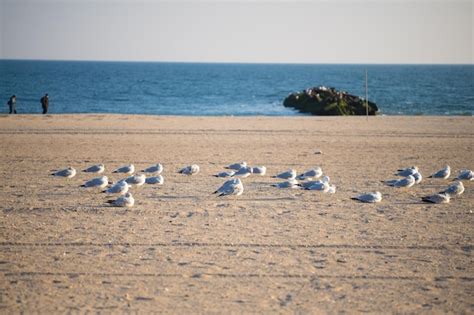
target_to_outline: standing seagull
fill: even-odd
[[[95,178],[85,182],[81,187],[84,187],[89,188],[94,187],[105,188],[108,184],[108,180],[107,176],[103,176]]]
[[[450,199],[450,195],[449,194],[439,193],[441,194],[436,194],[428,196],[422,197],[422,201],[424,202],[440,204],[438,203],[449,203]]]
[[[450,175],[451,169],[450,171],[450,166],[446,166],[446,167],[429,176],[429,178],[438,178],[447,179]]]
[[[106,202],[114,206],[121,207],[131,207],[133,206],[135,201],[131,193],[127,193],[123,196],[121,196],[115,200],[109,200]]]
[[[180,170],[179,173],[187,175],[194,175],[200,172],[200,167],[198,165],[194,164],[189,166],[188,166]]]
[[[151,166],[143,170],[142,171],[142,172],[151,173],[161,174],[163,170],[163,168],[162,164],[158,163],[158,164]]]
[[[445,190],[440,192],[440,194],[459,195],[461,195],[464,191],[465,189],[463,183],[460,181],[455,181],[454,183],[448,186]]]
[[[76,175],[76,171],[73,167],[68,167],[68,168],[61,170],[55,172],[50,175],[56,176],[70,178],[74,177]]]
[[[377,192],[362,194],[356,197],[352,197],[351,199],[356,200],[367,203],[376,203],[381,201],[382,199],[382,195],[380,192],[376,191]]]
[[[98,164],[89,167],[83,170],[83,172],[96,173],[98,173],[99,174],[104,172],[105,171],[105,167],[104,164]]]
[[[239,177],[236,179],[232,179],[225,182],[221,187],[217,189],[214,193],[219,193],[218,197],[222,196],[229,195],[234,195],[238,196],[242,194],[244,190],[243,185]]]
[[[130,165],[123,166],[113,171],[113,173],[120,173],[129,174],[133,174],[135,170],[135,168],[133,164],[128,164]]]
[[[290,179],[295,179],[296,177],[296,170],[292,169],[287,170],[289,171],[283,172],[275,176],[273,176],[273,178]]]

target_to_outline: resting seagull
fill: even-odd
[[[110,187],[106,190],[103,191],[103,193],[115,194],[119,194],[122,195],[127,193],[130,187],[130,185],[124,180],[120,180],[120,181],[116,183]]]
[[[466,169],[459,171],[458,176],[455,178],[458,180],[470,180],[470,181],[474,180],[474,172],[471,170]]]
[[[128,164],[130,165],[123,166],[113,171],[113,173],[119,173],[130,174],[134,173],[135,169],[134,165],[132,164]]]
[[[244,167],[247,167],[247,164],[244,160],[243,162],[231,164],[225,167],[226,169],[230,169],[238,171],[239,170]]]
[[[292,169],[289,169],[288,171],[281,173],[275,176],[273,176],[273,178],[290,179],[295,179],[296,177],[296,170]]]
[[[164,177],[161,175],[157,175],[159,176],[148,177],[145,182],[148,184],[152,184],[163,185],[164,183]]]
[[[438,178],[447,179],[450,175],[450,166],[446,166],[446,167],[429,176],[431,178]]]
[[[414,185],[416,180],[415,181],[415,177],[411,175],[410,175],[406,177],[405,178],[393,180],[389,180],[384,182],[385,184],[392,187],[403,188],[408,188]]]
[[[245,178],[251,175],[253,170],[252,167],[242,167],[241,169],[236,172],[235,173],[232,177],[237,176],[242,177],[240,178]]]
[[[256,166],[252,168],[252,173],[255,174],[259,174],[260,176],[264,176],[266,173],[266,167],[264,166]]]
[[[412,166],[407,168],[401,169],[399,169],[395,175],[407,177],[406,176],[412,175],[418,172],[419,170],[417,166]]]
[[[158,163],[158,164],[151,166],[141,171],[147,173],[152,173],[161,174],[163,170],[163,168],[162,164]]]
[[[121,207],[131,207],[133,206],[135,201],[131,193],[127,193],[123,196],[121,196],[115,200],[109,200],[106,202],[114,206]]]
[[[465,190],[463,183],[460,181],[455,181],[454,183],[448,186],[445,190],[440,192],[440,194],[444,194],[455,195],[461,195]]]
[[[236,172],[232,170],[231,170],[230,171],[226,171],[218,173],[218,174],[212,176],[223,178],[230,177],[232,177]]]
[[[351,199],[356,200],[367,203],[377,203],[381,201],[382,199],[382,195],[380,192],[376,191],[377,192],[362,194],[356,197],[352,197]]]
[[[125,180],[128,184],[132,185],[140,186],[144,184],[146,180],[146,176],[143,174],[139,174],[141,175],[134,175],[127,178]]]
[[[72,167],[68,167],[68,168],[61,170],[60,170],[56,172],[51,174],[51,175],[56,176],[70,178],[74,177],[76,174],[76,170]]]
[[[200,167],[198,165],[194,164],[189,166],[188,166],[180,170],[179,173],[187,175],[194,175],[200,172]]]
[[[298,179],[303,180],[306,178],[318,178],[322,176],[323,174],[321,167],[317,167],[313,169],[311,169],[305,172],[298,176]]]
[[[243,185],[239,177],[235,179],[232,179],[225,182],[221,187],[217,189],[214,193],[219,193],[218,197],[219,196],[232,195],[238,196],[242,194],[244,190]]]
[[[82,171],[84,172],[93,173],[97,173],[99,174],[104,172],[105,171],[105,167],[104,164],[99,164],[88,167]]]
[[[84,187],[89,188],[94,187],[105,188],[108,184],[108,180],[107,176],[103,176],[95,178],[85,182],[81,187]]]
[[[316,184],[320,184],[325,183],[329,184],[330,180],[329,176],[324,176],[321,180],[313,181],[302,182],[298,185],[306,189]]]
[[[295,179],[290,179],[290,180],[283,182],[275,184],[272,184],[271,186],[279,188],[286,188],[297,189],[299,188],[298,183],[299,182]]]
[[[449,203],[450,199],[450,195],[449,194],[439,193],[441,194],[436,194],[428,196],[422,197],[422,201],[424,202],[440,204],[438,203]]]

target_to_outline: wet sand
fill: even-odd
[[[193,313],[428,313],[437,312],[474,313],[474,276],[473,251],[474,221],[473,182],[465,182],[466,192],[446,205],[421,204],[420,197],[446,187],[450,180],[428,179],[428,175],[447,164],[456,172],[463,168],[473,169],[474,121],[473,117],[370,117],[369,121],[361,117],[318,118],[314,117],[220,117],[170,117],[107,115],[0,116],[0,311],[6,314],[23,312],[60,313],[79,311],[114,313],[132,312]],[[104,204],[109,197],[93,189],[88,190],[78,186],[95,175],[80,173],[71,179],[56,178],[49,175],[53,169],[72,166],[79,170],[100,162],[106,165],[105,175],[114,181],[124,177],[110,172],[117,167],[131,162],[139,169],[161,161],[164,166],[165,185],[161,186],[146,185],[131,188],[137,202],[132,209],[115,208]],[[292,167],[300,171],[320,165],[337,187],[336,195],[328,195],[313,191],[275,189],[269,185],[276,181],[269,176]],[[240,197],[219,198],[211,194],[224,180],[210,176],[227,164],[244,160],[250,164],[267,166],[267,177],[253,176],[243,179],[245,191]],[[425,178],[422,183],[409,189],[397,189],[385,186],[379,181],[392,178],[396,168],[418,165]],[[358,193],[375,190],[382,191],[384,199],[380,204],[362,204],[349,199]],[[177,174],[177,169],[193,163],[200,164],[201,173],[190,177]]]

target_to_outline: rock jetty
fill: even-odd
[[[324,86],[320,86],[307,89],[301,92],[293,93],[286,97],[283,103],[284,107],[291,107],[296,109],[303,113],[309,113],[313,115],[366,115],[366,103],[364,99],[357,96],[351,95],[344,91],[339,91],[334,88],[328,88]],[[378,111],[378,107],[375,103],[368,101],[368,115],[376,115]]]

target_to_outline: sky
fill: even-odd
[[[292,1],[274,0],[207,1],[197,0],[158,1],[128,0],[0,0],[0,59],[93,60],[130,61],[232,62],[299,63],[387,63],[472,64],[474,51],[473,22],[474,9],[473,0],[296,0]]]

